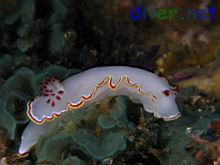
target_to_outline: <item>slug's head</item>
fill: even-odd
[[[157,112],[156,112],[155,116],[159,118],[162,118],[166,121],[174,120],[181,116],[177,106],[175,99],[176,98],[177,88],[175,87],[171,87],[173,88],[168,88],[162,89],[161,94],[161,96],[157,98],[156,106]]]
[[[28,104],[28,115],[32,121],[33,121],[38,124],[42,124],[44,121],[45,120],[51,120],[56,117],[60,115],[63,111],[67,110],[66,105],[67,107],[65,92],[64,88],[60,82],[60,81],[52,77],[50,78],[48,78],[42,82],[41,86],[42,96],[38,97],[32,102]]]

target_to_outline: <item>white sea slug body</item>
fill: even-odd
[[[89,105],[101,100],[105,97],[119,95],[126,95],[136,102],[142,103],[144,108],[147,112],[154,113],[154,117],[161,118],[165,120],[172,120],[178,118],[180,115],[175,100],[175,89],[171,87],[168,83],[158,76],[154,74],[144,70],[136,68],[121,66],[113,66],[111,67],[99,67],[82,72],[67,79],[61,83],[57,80],[53,78],[48,79],[42,83],[42,87],[43,95],[28,103],[28,109],[27,113],[31,120],[32,120],[23,132],[21,144],[19,150],[19,155],[25,155],[36,143],[40,136],[47,132],[48,127],[50,123],[45,121],[50,121],[67,111],[80,109],[81,107]]]
[[[83,106],[89,105],[95,102],[99,101],[105,97],[119,95],[125,95],[137,102],[137,101],[143,104],[144,108],[147,112],[154,113],[154,117],[161,118],[165,120],[173,120],[180,116],[175,100],[175,92],[169,84],[164,82],[160,77],[150,72],[141,69],[123,66],[109,66],[107,67],[99,67],[88,70],[68,78],[61,83],[54,79],[44,82],[43,87],[44,95],[35,99],[35,100],[28,105],[28,115],[31,119],[31,120],[37,124],[41,124],[48,120],[49,121],[57,117],[66,111],[79,109]]]
[[[46,122],[40,125],[38,125],[32,122],[30,122],[22,134],[21,142],[18,153],[20,157],[21,156],[26,156],[28,151],[36,144],[40,136],[44,134],[46,131],[47,133],[48,128],[50,125],[50,123],[46,123]]]

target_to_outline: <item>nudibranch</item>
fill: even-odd
[[[141,103],[146,111],[154,114],[155,117],[164,119],[166,121],[177,119],[180,115],[175,100],[176,89],[171,86],[159,76],[148,71],[136,68],[124,66],[109,66],[105,67],[101,67],[93,68],[72,76],[61,82],[60,82],[54,78],[49,78],[42,83],[42,87],[43,95],[28,103],[28,108],[27,113],[30,119],[32,120],[31,125],[39,126],[43,131],[48,123],[45,121],[51,121],[67,111],[78,110],[83,106],[87,106],[96,102],[100,101],[104,98],[110,96],[123,95],[127,96],[136,102]],[[24,131],[22,143],[26,144],[29,135]],[[30,149],[26,146],[18,152],[22,154]],[[32,139],[32,143],[36,142],[36,140]],[[31,131],[31,129],[27,127],[28,130]]]

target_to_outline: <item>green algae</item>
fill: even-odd
[[[85,165],[85,162],[81,160],[76,156],[69,156],[69,157],[65,159],[62,163],[62,165]]]
[[[195,164],[199,163],[194,157],[194,153],[200,149],[205,150],[204,146],[197,144],[195,148],[188,149],[188,145],[189,146],[196,143],[192,137],[194,135],[200,135],[208,129],[208,127],[212,121],[220,116],[219,114],[214,113],[208,108],[201,108],[203,109],[193,107],[185,103],[188,98],[193,95],[197,95],[201,92],[197,88],[191,87],[187,87],[189,88],[182,89],[180,93],[178,94],[177,99],[180,111],[182,116],[177,120],[169,123],[164,123],[161,127],[160,133],[160,137],[161,143],[166,144],[163,150],[163,156],[160,157],[161,161],[167,165],[174,165],[177,161],[181,165]]]
[[[48,139],[44,139],[44,144],[37,148],[37,152],[36,153],[38,160],[38,162],[45,161],[51,162],[58,165],[59,164],[62,162],[62,154],[67,151],[68,151],[68,148],[74,144],[71,137],[67,135],[62,134],[58,134]]]
[[[24,124],[25,123],[29,120],[26,114],[24,106],[22,106],[18,104],[22,102],[23,102],[23,105],[25,105],[30,97],[31,91],[31,79],[34,74],[30,69],[26,68],[20,68],[13,76],[8,79],[2,87],[0,93],[0,102],[2,102],[0,110],[1,121],[0,126],[6,129],[10,139],[14,139],[17,132],[17,126],[20,122]]]
[[[44,154],[40,153],[44,146],[44,145],[49,146],[48,144],[53,143],[55,137],[61,133],[67,136],[72,138],[71,145],[70,143],[68,147],[72,148],[72,150],[79,150],[83,153],[89,158],[93,160],[99,160],[101,161],[109,157],[114,157],[127,148],[127,141],[125,137],[136,129],[130,125],[133,125],[128,120],[124,124],[124,120],[117,121],[116,119],[127,118],[125,101],[121,97],[117,97],[114,104],[112,105],[112,109],[109,109],[110,113],[109,118],[112,118],[116,123],[115,127],[109,127],[105,121],[101,121],[104,128],[101,128],[101,134],[97,135],[94,131],[94,126],[100,125],[100,118],[102,118],[104,114],[101,113],[99,108],[95,108],[95,106],[91,106],[83,108],[80,110],[66,113],[61,116],[60,119],[55,119],[54,124],[58,126],[55,130],[48,130],[48,135],[45,135],[44,140],[45,141],[41,141],[37,144],[38,148],[37,157],[39,157],[39,154],[45,155],[49,154],[50,156],[49,150],[44,150]],[[64,144],[58,144],[57,147],[61,149]],[[48,160],[46,155],[44,158],[47,161],[51,161],[51,159]],[[41,155],[39,161],[43,161]]]
[[[115,153],[121,151],[125,150],[127,145],[125,140],[120,132],[116,133],[112,132],[107,133],[103,135],[99,138],[94,137],[89,131],[84,129],[80,129],[74,134],[73,138],[76,143],[80,146],[80,148],[86,152],[94,158],[99,160],[103,160],[105,158],[115,155]]]

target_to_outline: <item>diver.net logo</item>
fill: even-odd
[[[143,5],[139,2],[138,3],[138,4],[132,7],[130,14],[130,18],[135,22],[143,20],[145,21],[158,20],[171,20],[190,21],[207,21],[212,20],[210,21],[215,22],[216,20],[216,15],[217,11],[213,4],[212,6],[211,6],[207,9],[191,9],[171,8],[162,8],[154,10],[149,8],[148,7]]]

